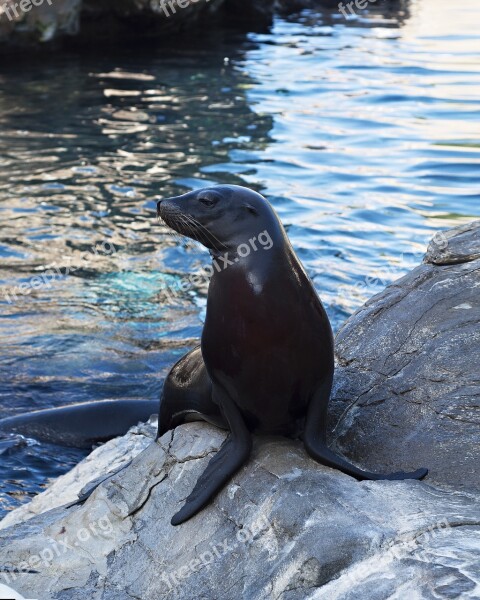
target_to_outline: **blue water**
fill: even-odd
[[[285,18],[277,17],[269,33],[212,30],[207,37],[141,49],[103,51],[95,55],[58,54],[37,61],[30,57],[1,60],[0,81],[0,416],[75,402],[111,398],[156,398],[170,365],[194,344],[202,328],[207,287],[201,283],[169,300],[162,289],[208,263],[208,253],[175,238],[155,221],[155,199],[216,183],[246,184],[267,196],[281,216],[295,248],[324,301],[335,329],[371,296],[418,264],[433,232],[480,218],[480,7],[475,0],[420,0],[375,5],[349,21],[333,10],[308,11]],[[84,455],[79,452],[17,438],[0,441],[0,513],[19,505]]]

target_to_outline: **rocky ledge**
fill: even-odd
[[[130,34],[143,37],[173,33],[193,27],[200,17],[209,17],[218,10],[225,0],[171,0],[170,4],[158,0],[3,0],[0,4],[0,49],[5,48],[27,46],[60,38],[79,36],[91,41],[99,42],[112,38],[124,39]]]
[[[263,27],[270,24],[275,12],[295,12],[305,8],[336,7],[336,0],[143,0],[0,0],[0,49],[25,48],[59,39],[75,38],[80,41],[96,44],[115,39],[123,43],[130,38],[135,39],[152,37],[159,38],[175,35],[183,31],[189,32],[199,27],[201,21],[210,32],[213,15],[221,20],[245,21]]]
[[[101,447],[25,507],[13,511],[0,525],[0,580],[27,598],[70,600],[89,598],[116,600],[174,598],[220,600],[233,598],[299,600],[473,599],[480,597],[479,538],[480,531],[478,458],[478,403],[479,304],[475,290],[480,284],[480,226],[480,222],[453,230],[430,245],[423,264],[371,300],[346,323],[336,339],[339,363],[332,406],[332,441],[360,466],[385,470],[429,466],[432,470],[427,481],[362,482],[311,461],[299,442],[273,437],[256,438],[253,457],[206,510],[176,529],[169,523],[226,434],[203,422],[183,425],[154,443],[154,423],[142,425]],[[68,506],[82,487],[123,465],[127,466],[101,484],[83,505]]]

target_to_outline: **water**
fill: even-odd
[[[208,263],[208,253],[179,242],[155,222],[155,196],[167,196],[215,183],[245,184],[264,193],[279,212],[293,243],[323,299],[335,329],[368,298],[418,263],[433,232],[480,217],[480,66],[478,60],[480,11],[476,0],[421,0],[407,4],[390,3],[347,21],[336,11],[309,11],[287,18],[277,18],[271,31],[263,34],[224,30],[169,46],[81,55],[67,54],[44,59],[3,57],[0,72],[0,416],[81,401],[111,398],[157,398],[168,367],[200,337],[207,289],[201,283],[169,302],[161,289]],[[40,490],[48,479],[68,470],[84,453],[17,438],[0,441],[0,513],[9,510]]]

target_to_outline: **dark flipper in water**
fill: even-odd
[[[91,448],[93,444],[103,442],[126,433],[129,428],[141,422],[147,421],[151,415],[158,413],[158,401],[128,400],[107,400],[96,402],[74,404],[62,407],[31,412],[7,418],[0,420],[0,431],[20,433],[26,437],[60,445],[81,448]]]

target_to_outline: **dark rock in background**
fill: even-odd
[[[37,6],[31,5],[27,12],[21,10],[15,0],[5,0],[6,13],[1,7],[4,3],[0,3],[0,48],[25,47],[67,37],[76,37],[100,43],[110,39],[123,40],[129,35],[140,37],[157,36],[172,34],[185,29],[194,28],[200,17],[207,18],[217,12],[225,0],[198,0],[194,2],[186,0],[180,0],[180,4],[187,2],[184,9],[177,5],[175,14],[165,3],[165,11],[160,2],[148,0],[45,0]]]
[[[175,39],[175,35],[209,31],[214,27],[214,20],[218,26],[233,24],[246,26],[247,30],[260,31],[271,26],[275,14],[287,15],[300,12],[305,9],[325,11],[326,22],[339,15],[337,0],[172,0],[173,9],[167,0],[69,0],[35,0],[36,6],[29,0],[24,0],[27,11],[20,9],[20,0],[1,0],[0,5],[0,50],[8,51],[42,46],[47,47],[58,47],[51,42],[75,40],[75,45],[86,46],[97,46],[106,42],[126,43],[131,40],[138,41],[153,39]],[[385,0],[367,7],[388,13],[392,5],[398,10],[408,10],[408,0]]]

